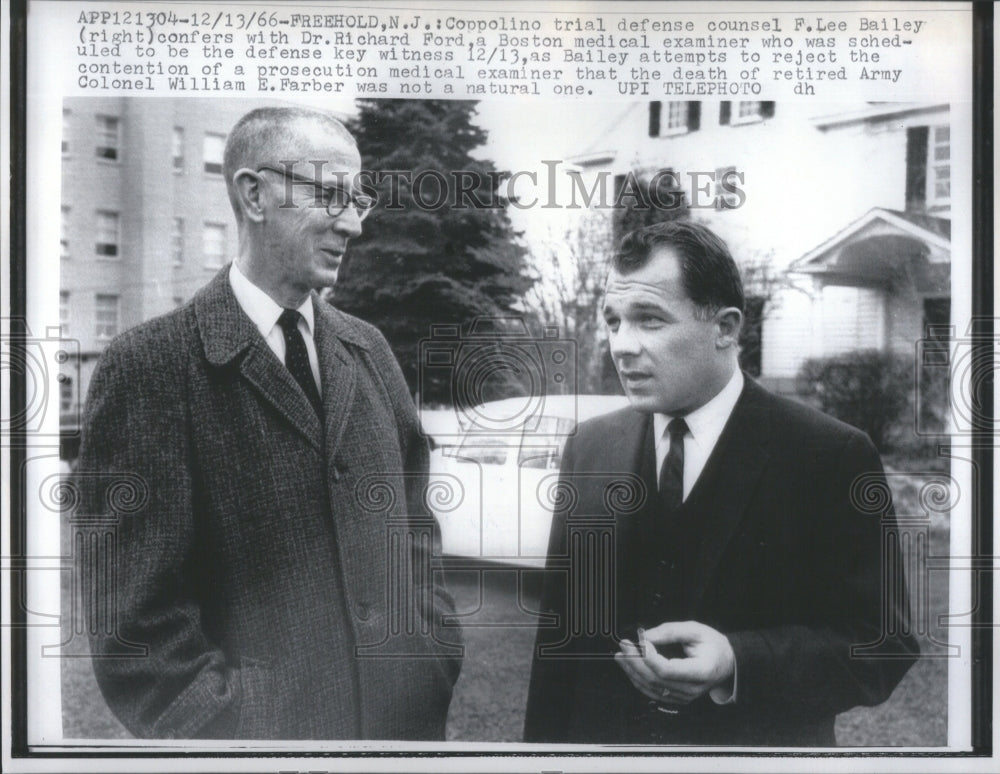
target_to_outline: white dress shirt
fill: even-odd
[[[713,450],[732,412],[744,386],[743,373],[737,368],[726,386],[707,403],[684,417],[688,427],[684,442],[683,499],[687,498]],[[672,417],[664,414],[656,413],[653,418],[654,426],[656,469],[658,475],[669,450],[670,440],[667,427]]]
[[[268,345],[280,362],[284,365],[286,345],[283,332],[278,323],[278,319],[284,310],[263,290],[250,281],[238,268],[237,263],[233,260],[229,274],[229,280],[234,294],[241,307],[258,329]],[[312,374],[321,396],[322,391],[318,358],[313,336],[314,326],[314,312],[311,296],[307,298],[297,310],[300,314],[298,327],[304,341]]]
[[[689,429],[684,438],[683,499],[687,498],[717,443],[726,424],[733,411],[744,386],[744,376],[738,367],[726,386],[707,403],[684,417]],[[657,476],[669,451],[670,440],[667,428],[672,416],[657,413],[653,416]],[[737,701],[738,677],[735,666],[732,686],[717,686],[709,691],[710,697],[715,704],[729,704]]]

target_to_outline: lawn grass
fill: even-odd
[[[486,567],[452,572],[448,580],[464,625],[466,656],[449,714],[446,738],[451,741],[520,742],[534,636],[533,620],[524,610],[537,609],[537,571]],[[947,670],[950,658],[923,658],[911,669],[888,701],[875,708],[857,708],[838,717],[836,726],[838,743],[843,746],[940,746],[947,743]],[[64,658],[62,690],[64,736],[68,738],[118,739],[130,736],[109,711],[97,687],[89,657]],[[931,574],[926,610],[914,609],[915,629],[928,624],[923,640],[928,650],[936,650],[931,640],[947,641],[947,632],[936,625],[938,616],[948,610],[947,573]],[[920,481],[893,481],[897,513],[917,515],[916,499]],[[947,521],[939,518],[929,525],[931,555],[940,556],[949,553]],[[86,640],[70,639],[69,653],[86,656]],[[69,595],[67,578],[64,599]],[[915,609],[918,601],[910,596]]]

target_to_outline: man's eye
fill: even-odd
[[[617,331],[619,324],[619,320],[616,318],[605,318],[605,323],[611,331]]]
[[[656,327],[663,324],[665,322],[662,318],[652,315],[641,315],[637,320],[638,323],[644,327]]]
[[[333,204],[340,206],[346,206],[350,203],[351,197],[347,192],[341,189],[324,189],[323,196],[324,203],[328,205]]]

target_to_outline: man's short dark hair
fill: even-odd
[[[704,316],[709,317],[721,308],[732,307],[744,312],[745,298],[740,272],[725,242],[704,225],[686,221],[667,221],[632,231],[623,238],[612,258],[612,266],[617,273],[626,274],[644,267],[657,247],[671,247],[679,256],[682,282],[688,296]]]

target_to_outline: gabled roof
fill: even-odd
[[[935,216],[926,214],[886,209],[885,211],[908,221],[917,227],[936,234],[942,237],[950,242],[951,223],[950,219]]]
[[[829,263],[846,243],[877,235],[890,235],[909,236],[928,245],[928,260],[933,263],[950,262],[950,221],[944,218],[923,214],[905,212],[876,207],[804,255],[790,266],[790,271],[807,273],[824,271]]]

